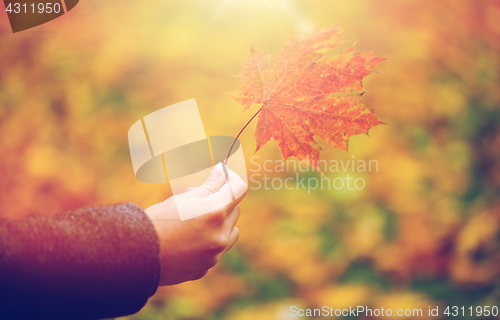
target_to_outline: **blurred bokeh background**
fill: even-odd
[[[250,190],[241,205],[240,240],[202,280],[160,289],[143,310],[128,319],[219,319],[236,320],[259,319],[288,319],[290,305],[307,307],[364,305],[376,308],[420,308],[452,306],[500,305],[500,1],[489,0],[349,0],[296,0],[183,0],[82,0],[69,14],[39,27],[12,35],[5,11],[0,12],[0,216],[15,219],[34,213],[52,215],[69,209],[131,201],[145,208],[171,195],[169,185],[141,183],[135,179],[128,150],[127,130],[135,121],[154,110],[195,97],[208,135],[236,135],[258,106],[244,113],[226,93],[241,88],[234,76],[241,71],[252,47],[276,55],[295,34],[343,24],[343,39],[361,51],[369,51],[388,59],[377,66],[380,73],[366,77],[364,101],[387,125],[377,126],[367,135],[351,137],[348,154],[323,144],[322,160],[375,159],[379,164],[378,172],[355,173],[367,181],[364,190]],[[240,138],[248,162],[255,151],[254,122]],[[278,147],[273,140],[257,153],[261,161],[281,159]],[[332,179],[342,174],[326,173]]]

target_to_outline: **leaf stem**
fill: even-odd
[[[245,129],[253,120],[262,110],[264,105],[253,115],[253,116],[246,124],[241,130],[237,136],[236,137],[232,144],[226,159],[225,162],[226,166],[227,164],[228,159],[231,154],[231,152],[236,142],[242,133]]]

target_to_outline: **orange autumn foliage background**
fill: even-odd
[[[54,21],[34,29],[12,34],[4,11],[0,15],[0,216],[16,219],[34,213],[49,215],[74,208],[131,201],[145,208],[172,195],[168,185],[142,183],[134,177],[128,149],[127,130],[136,120],[151,112],[180,101],[196,97],[207,135],[235,135],[258,109],[256,104],[246,113],[225,93],[241,88],[236,76],[250,56],[250,49],[267,50],[275,57],[295,34],[342,24],[345,44],[386,59],[376,67],[381,72],[364,78],[363,104],[375,109],[378,118],[388,124],[371,128],[370,136],[358,135],[349,140],[349,154],[317,141],[324,148],[320,160],[378,160],[378,171],[348,173],[367,182],[364,189],[356,190],[250,189],[241,205],[240,240],[202,280],[160,289],[143,310],[128,319],[264,319],[288,319],[290,306],[343,308],[358,305],[389,308],[421,308],[425,311],[430,306],[456,306],[498,305],[500,301],[500,123],[500,2],[495,0],[447,0],[425,1],[408,0],[298,1],[274,0],[152,1],[82,0],[74,10]],[[251,178],[257,163],[281,158],[275,141],[266,144],[250,162],[255,148],[254,122],[240,138]],[[271,173],[271,177],[295,177],[294,173]],[[325,172],[327,178],[344,177],[344,173]],[[319,178],[317,172],[304,175]]]

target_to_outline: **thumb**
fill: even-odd
[[[226,183],[226,180],[223,166],[226,166],[222,163],[218,163],[214,168],[211,173],[207,180],[199,187],[191,191],[201,197],[204,197],[216,192]]]

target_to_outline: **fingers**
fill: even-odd
[[[230,230],[234,228],[240,216],[241,210],[239,206],[236,206],[227,216],[225,220],[225,225],[227,226],[228,230]]]
[[[247,190],[247,186],[245,182],[233,171],[228,169],[228,180],[217,192],[207,195],[203,200],[207,203],[215,203],[219,204],[219,209],[227,206],[228,211],[231,211],[243,198]]]
[[[236,200],[241,197],[246,193],[247,187],[246,183],[233,171],[227,168],[223,163],[220,163],[215,166],[210,175],[208,179],[199,187],[192,187],[187,190],[189,191],[193,191],[201,197],[205,197],[219,192],[225,193],[226,191],[230,191],[233,195]]]
[[[190,188],[187,192],[174,196],[174,201],[181,220],[186,220],[192,218],[201,216],[210,213],[216,218],[223,221],[227,216],[235,208],[245,195],[247,190],[247,185],[236,173],[228,169],[220,162],[212,171],[210,176],[202,186],[194,188]]]
[[[205,197],[211,194],[218,192],[221,188],[226,182],[224,173],[223,164],[219,162],[214,168],[211,173],[209,177],[200,187],[196,188],[189,188],[188,191],[192,191],[194,195],[201,197]]]
[[[235,227],[235,225],[240,216],[241,210],[239,206],[236,206],[229,214],[226,219],[224,223],[225,225],[224,229],[229,230],[231,230],[230,231],[227,244],[223,251],[216,255],[216,261],[219,261],[223,254],[229,250],[235,244],[239,237],[239,231],[237,227]]]
[[[233,247],[234,245],[237,241],[239,237],[239,230],[237,227],[233,227],[229,237],[228,245],[224,251],[223,250],[223,254]]]
[[[237,241],[239,237],[239,231],[237,227],[233,227],[229,236],[228,243],[225,249],[220,253],[216,256],[216,261],[219,261],[222,256],[223,255],[234,246],[234,245]]]
[[[242,201],[241,200],[241,198],[246,194],[247,188],[247,184],[242,180],[240,176],[233,171],[229,169],[228,170],[228,182],[230,182],[222,187],[224,188],[227,184],[227,188],[231,188],[231,189],[236,200]]]
[[[223,171],[222,162],[214,168],[211,175],[203,185],[184,194],[190,200],[184,205],[192,207],[191,211],[199,213],[198,216],[207,213],[211,213],[224,212],[224,219],[227,212],[231,212],[236,205],[242,200],[247,190],[247,185],[236,173],[231,170],[227,169],[227,179]]]

